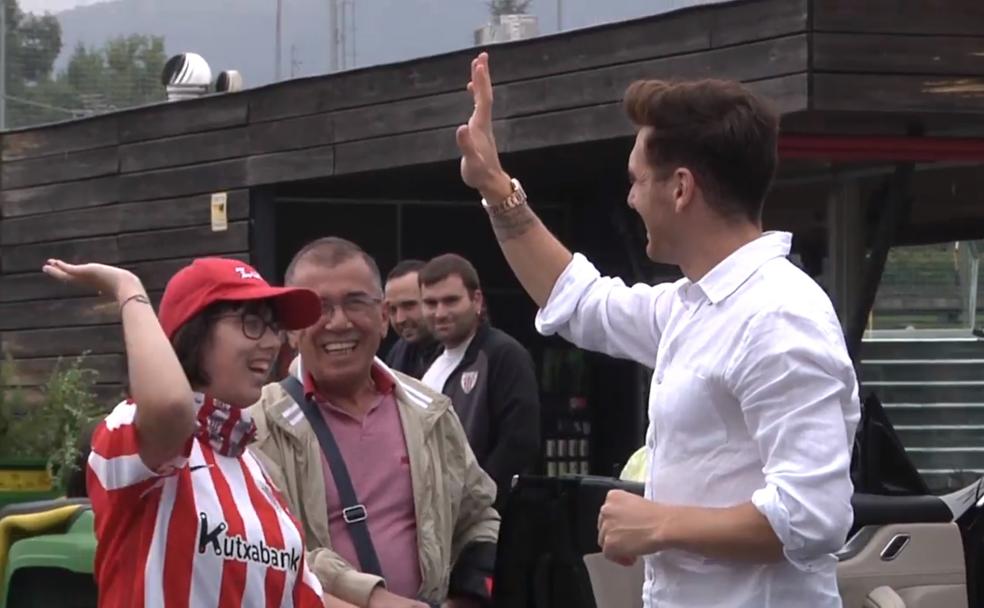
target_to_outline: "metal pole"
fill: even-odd
[[[347,45],[346,41],[347,27],[347,21],[346,17],[347,9],[347,2],[344,0],[339,0],[341,4],[340,11],[340,22],[337,29],[338,33],[338,41],[337,43],[341,57],[340,66],[343,70],[347,68]]]
[[[280,81],[282,74],[282,22],[283,0],[276,0],[276,11],[275,54],[275,81]]]
[[[330,26],[329,30],[330,66],[330,72],[337,72],[339,67],[338,46],[338,11],[337,0],[329,0],[329,16]]]
[[[845,333],[850,356],[855,363],[855,367],[859,367],[859,355],[869,314],[872,310],[889,252],[902,225],[908,220],[911,204],[911,192],[914,163],[898,163],[893,175],[887,178],[881,189],[875,191],[871,196],[870,208],[878,209],[877,222],[871,242],[870,253],[864,265],[858,298],[854,300],[855,309],[849,318]]]
[[[6,44],[6,34],[7,24],[6,22],[7,4],[6,0],[0,0],[0,130],[6,129],[6,102],[7,98],[6,87],[6,63],[7,59]]]
[[[969,315],[970,329],[972,330],[976,329],[976,319],[977,307],[980,264],[980,259],[972,248],[970,255],[973,256],[971,260],[970,277]]]
[[[556,0],[556,9],[557,31],[560,32],[563,30],[563,0]]]
[[[864,206],[860,198],[858,181],[835,176],[831,184],[827,202],[827,231],[828,271],[825,284],[843,329],[847,327],[848,321],[855,308],[854,303],[858,297],[861,262],[864,258],[864,217],[862,211]]]

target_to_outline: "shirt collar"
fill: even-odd
[[[370,375],[375,387],[377,393],[382,394],[390,394],[394,392],[396,381],[393,375],[377,361],[374,361],[370,369]],[[322,401],[321,394],[318,390],[313,377],[310,372],[305,371],[303,374],[303,380],[305,395],[306,398],[315,397]]]
[[[792,236],[790,232],[771,231],[765,233],[760,237],[746,244],[734,252],[717,265],[695,284],[713,305],[721,302],[733,293],[767,262],[778,257],[789,256]]]

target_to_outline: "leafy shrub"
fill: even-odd
[[[84,367],[84,353],[66,365],[61,359],[41,389],[40,401],[30,403],[23,390],[9,385],[15,374],[15,362],[8,358],[0,370],[0,458],[30,460],[35,459],[45,462],[50,474],[63,489],[69,476],[78,469],[79,451],[79,440],[89,427],[109,412],[98,403],[93,390],[98,373]]]

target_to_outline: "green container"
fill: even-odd
[[[97,590],[92,574],[96,543],[93,528],[93,515],[91,509],[81,507],[63,532],[32,536],[16,541],[12,546],[8,557],[6,570],[0,580],[0,608],[17,608],[39,606],[50,608],[72,607],[85,608],[96,608]]]
[[[45,460],[36,458],[8,458],[0,460],[0,509],[9,504],[42,500],[58,497],[61,493],[55,482],[48,473]]]

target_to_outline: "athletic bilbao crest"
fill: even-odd
[[[468,394],[473,390],[477,383],[479,371],[467,371],[462,374],[461,379],[461,387],[466,394]]]

